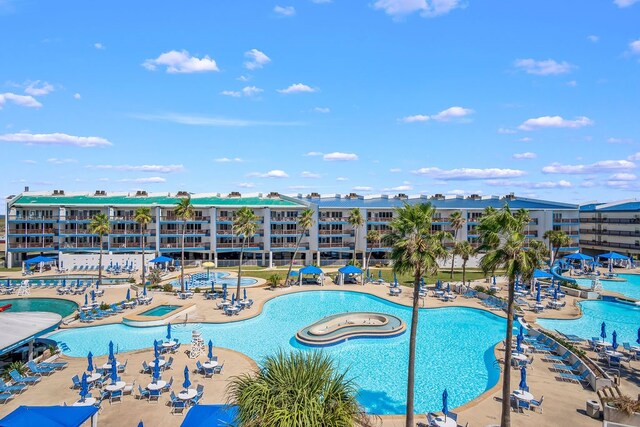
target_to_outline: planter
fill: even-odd
[[[640,413],[635,413],[630,415],[608,404],[605,404],[603,411],[604,420],[606,421],[633,426],[640,426]]]

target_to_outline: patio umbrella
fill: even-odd
[[[146,282],[143,286],[143,296],[146,296],[147,294],[147,286]]]
[[[524,366],[520,369],[521,377],[519,387],[521,391],[526,391],[527,387],[526,378],[526,369]]]
[[[88,305],[88,296],[85,292],[84,299],[84,304],[85,306]]]
[[[557,287],[554,287],[554,295],[553,293],[554,300],[558,300],[558,290],[559,286],[555,286]]]
[[[234,306],[235,302],[235,293],[232,293],[231,302],[231,306]]]
[[[83,373],[81,381],[81,384],[79,394],[81,398],[80,401],[84,403],[85,399],[89,392],[88,391],[88,386],[87,377],[86,373]]]
[[[522,338],[524,338],[524,328],[522,324],[520,324],[519,334],[518,335]]]
[[[441,282],[439,278],[436,282],[435,288],[438,290],[442,289],[441,288]]]
[[[539,282],[536,287],[537,287],[536,296],[536,302],[539,303],[541,302],[541,288]]]
[[[496,285],[496,278],[495,274],[492,278],[492,284],[495,285]]]
[[[99,281],[96,281],[95,285],[95,289],[98,290],[99,288],[99,283],[100,285]]]
[[[137,427],[144,427],[143,423],[144,422],[140,421]]]
[[[378,279],[382,279],[382,272],[380,269],[378,272]]]
[[[516,337],[516,352],[518,353],[522,353],[522,349],[521,345],[523,336],[519,334]]]
[[[603,340],[604,343],[604,339],[607,337],[606,330],[606,324],[607,323],[603,322],[601,324],[601,331],[600,336]]]
[[[448,281],[446,291],[448,293],[450,293],[450,284]]]
[[[184,373],[184,380],[183,384],[182,384],[185,390],[188,389],[191,384],[190,380],[189,379],[189,370],[187,366],[185,366]]]
[[[209,281],[210,277],[210,269],[215,267],[215,265],[213,262],[207,261],[202,264],[202,266],[206,268],[207,272],[207,278]]]
[[[395,270],[393,274],[394,282],[394,286],[397,286],[398,284],[396,273]]]
[[[115,346],[111,340],[109,343],[109,357],[108,355],[109,361],[113,363],[115,360],[114,351],[113,347]]]
[[[168,341],[171,341],[171,323],[168,323],[167,326],[167,335],[166,337]]]
[[[155,385],[160,378],[160,361],[158,357],[156,357],[154,361],[154,365],[152,377],[152,381]]]
[[[63,279],[62,282],[62,287],[66,287],[66,279]],[[9,280],[8,283],[9,285]]]
[[[153,344],[154,352],[154,356],[157,360],[159,357],[159,353],[158,344],[157,340],[154,340],[154,346]]]
[[[445,422],[448,412],[448,393],[446,389],[443,391],[442,398],[442,411],[445,417]]]
[[[91,293],[91,298],[93,303],[95,303],[95,301],[96,295],[94,290],[92,290]]]
[[[636,341],[639,345],[640,343],[640,327],[638,330],[638,334],[637,332],[638,336]]]
[[[617,337],[617,332],[614,330],[612,334],[612,346],[614,350],[616,350],[618,346]]]
[[[87,371],[89,372],[93,372],[93,356],[91,352],[89,352],[87,356]]]
[[[226,286],[223,290],[223,301],[226,301],[227,297],[227,291]]]
[[[127,301],[131,299],[130,296],[130,289],[127,289],[126,298]]]
[[[213,357],[213,344],[211,340],[209,340],[208,345],[208,355],[209,361],[211,361]]]
[[[117,372],[117,368],[116,363],[112,363],[111,366],[111,376],[110,374],[111,382],[112,384],[116,384],[118,377]]]
[[[514,283],[514,288],[515,292],[518,292],[519,290],[519,282],[517,278],[516,279]]]
[[[244,298],[242,299],[247,300],[247,293],[246,289],[247,288],[243,289],[243,296]]]

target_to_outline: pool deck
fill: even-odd
[[[543,361],[536,354],[533,368],[528,370],[527,380],[532,392],[536,397],[545,396],[544,415],[531,412],[526,415],[512,413],[512,425],[537,427],[563,424],[591,426],[601,425],[600,421],[594,420],[584,415],[585,400],[597,398],[595,393],[576,384],[559,382],[548,368],[550,364]],[[180,300],[173,294],[151,291],[155,303],[176,304],[194,303],[195,309],[192,313],[174,319],[174,323],[208,322],[217,323],[242,320],[259,315],[266,301],[279,296],[295,292],[318,291],[354,291],[373,295],[403,305],[410,306],[412,290],[404,287],[400,296],[389,296],[387,285],[335,285],[326,280],[326,286],[298,286],[269,290],[264,285],[247,288],[248,296],[255,302],[252,308],[232,317],[227,316],[215,307],[215,301],[205,299],[197,292],[191,300]],[[77,392],[69,389],[71,375],[82,372],[86,364],[85,358],[70,358],[63,355],[62,359],[70,362],[69,368],[43,379],[41,383],[19,396],[11,402],[0,407],[0,417],[21,405],[70,403],[76,400]],[[126,396],[123,403],[111,406],[105,401],[100,417],[100,425],[112,426],[121,425],[124,419],[129,425],[142,419],[148,425],[179,426],[184,417],[170,415],[169,408],[164,406],[168,398],[163,396],[160,405],[155,405]],[[193,387],[200,383],[205,385],[204,403],[225,403],[225,386],[230,376],[247,372],[256,366],[254,361],[240,353],[231,350],[215,348],[213,353],[226,362],[222,375],[217,375],[212,379],[205,379],[196,374],[192,375]],[[468,422],[473,427],[499,423],[501,387],[501,378],[497,385],[478,398],[453,411],[459,413],[459,423],[463,425]],[[149,375],[139,374],[138,369],[143,360],[149,361],[153,358],[151,348],[118,355],[118,360],[129,359],[129,365],[122,379],[128,382],[137,379],[136,384],[148,382]],[[580,299],[567,296],[567,306],[560,310],[546,310],[542,313],[525,312],[526,321],[533,322],[538,317],[547,317],[571,319],[580,316],[580,310],[573,302]],[[451,307],[467,307],[486,310],[477,299],[467,299],[459,296],[454,302],[444,302],[428,296],[420,305],[426,308]],[[186,363],[192,369],[196,361],[188,359],[184,352],[189,346],[184,344],[175,357],[174,372],[165,374],[167,379],[172,373],[177,384],[181,383],[182,371]],[[110,303],[123,300],[130,285],[104,285],[105,295],[99,300]],[[83,327],[122,322],[122,313],[88,324],[75,321],[62,327]],[[404,426],[404,416],[386,416],[379,418],[382,426]],[[30,297],[59,297],[53,289],[32,289]],[[622,390],[628,393],[637,392],[637,382],[624,379]],[[84,295],[71,295],[61,297],[82,304]],[[518,371],[512,370],[512,389],[516,388],[519,381]],[[500,360],[503,356],[500,344],[496,351],[496,357]],[[0,299],[16,298],[16,295],[1,295]],[[483,279],[471,284],[487,286]],[[499,316],[506,316],[502,311],[490,311]],[[417,416],[415,421],[424,421],[424,415]],[[498,278],[498,285],[506,283],[504,278]],[[165,277],[165,281],[175,279],[173,275]],[[503,290],[497,295],[504,297],[507,292]],[[123,315],[135,312],[127,309]],[[632,362],[639,369],[640,362]],[[251,271],[244,273],[251,278]],[[146,305],[141,311],[148,309]]]

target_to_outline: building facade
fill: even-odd
[[[324,196],[314,193],[308,195],[286,196],[275,193],[247,197],[235,192],[225,196],[218,194],[191,194],[180,192],[174,194],[108,193],[99,190],[93,194],[67,194],[59,189],[52,192],[26,192],[7,198],[6,257],[8,266],[16,266],[37,253],[62,257],[66,254],[96,254],[101,247],[108,254],[135,254],[143,251],[179,258],[181,250],[182,226],[185,226],[185,251],[188,260],[212,260],[219,266],[237,265],[242,241],[233,228],[234,216],[238,209],[249,206],[258,217],[258,231],[246,244],[244,259],[261,266],[283,265],[291,260],[300,232],[297,223],[298,214],[309,207],[314,213],[314,225],[302,238],[299,253],[303,263],[343,264],[352,258],[355,247],[359,261],[370,254],[373,263],[386,263],[389,249],[382,241],[367,241],[368,232],[375,229],[383,235],[388,231],[395,209],[406,204],[431,203],[437,208],[432,230],[452,232],[449,217],[453,212],[460,211],[466,223],[457,233],[457,240],[467,240],[474,245],[478,244],[477,224],[486,207],[500,208],[506,204],[513,209],[527,208],[532,219],[526,230],[527,239],[541,240],[546,230],[565,230],[576,243],[566,250],[577,250],[579,238],[579,211],[577,205],[548,201],[521,198],[510,195],[503,197],[480,197],[408,196],[404,195],[363,197],[355,194]],[[111,231],[102,241],[88,229],[90,220],[98,212],[109,216]],[[176,216],[174,209],[180,198],[189,196],[196,212],[193,218],[185,222]],[[150,207],[153,220],[143,228],[135,222],[134,213],[138,207]],[[348,218],[354,208],[360,209],[364,222],[359,226],[350,225]]]
[[[633,199],[607,203],[591,203],[580,206],[580,245],[588,254],[595,255],[605,252],[613,251],[633,257],[637,260],[640,255],[640,201]]]

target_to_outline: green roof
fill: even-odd
[[[100,196],[78,195],[63,196],[37,195],[21,195],[11,204],[19,206],[49,205],[69,206],[67,205],[110,206],[121,206],[125,205],[138,206],[148,206],[154,204],[164,206],[169,206],[174,205],[181,199],[177,197],[159,196]],[[236,198],[216,197],[192,197],[191,201],[194,206],[278,206],[290,207],[300,206],[301,204],[279,198],[253,197]]]

